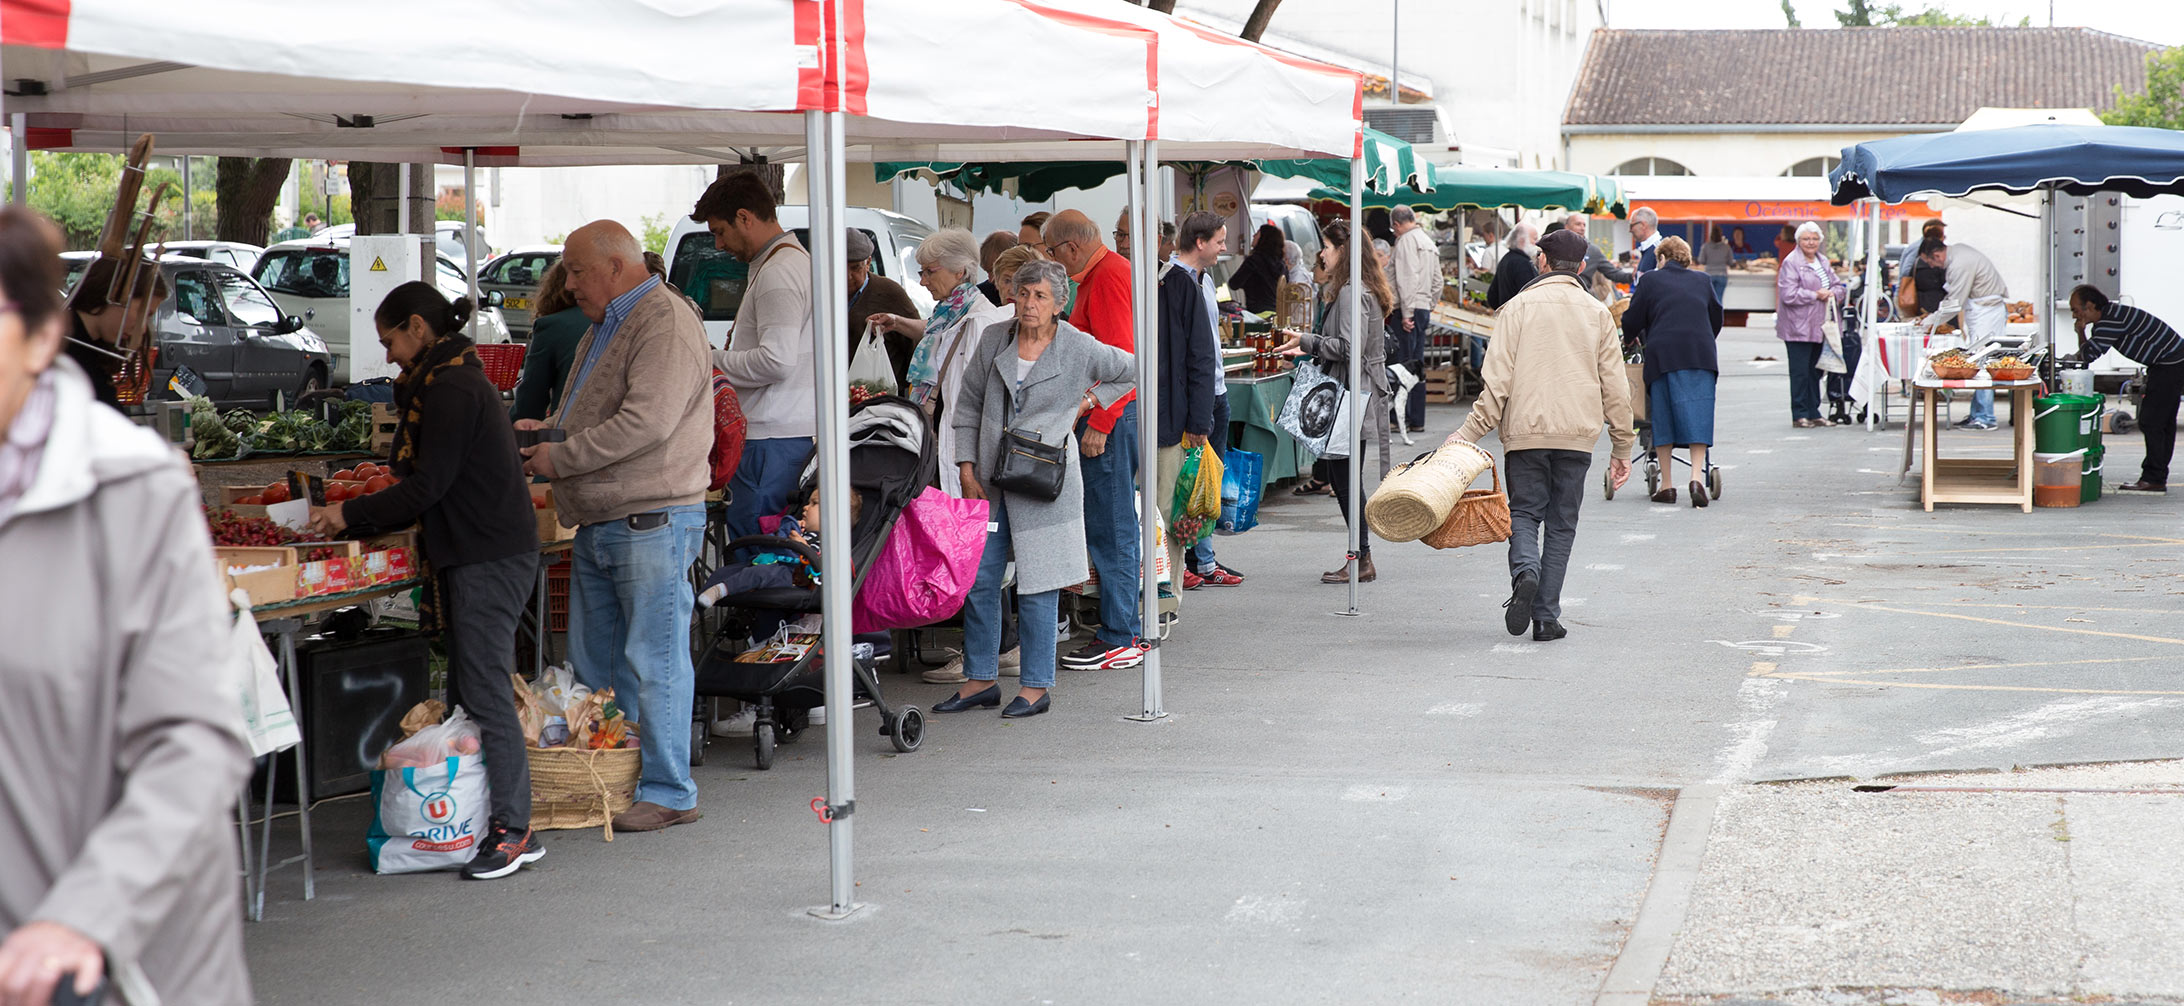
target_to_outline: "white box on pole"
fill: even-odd
[[[418,280],[433,263],[429,234],[358,235],[351,240],[350,299],[350,381],[355,382],[378,377],[396,377],[400,369],[389,361],[379,343],[373,315],[385,297],[403,283]]]

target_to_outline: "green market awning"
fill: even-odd
[[[1362,202],[1367,207],[1390,208],[1398,204],[1441,212],[1464,208],[1489,208],[1512,206],[1535,210],[1556,209],[1625,215],[1624,201],[1619,184],[1614,179],[1571,172],[1443,166],[1434,169],[1434,190],[1425,193],[1368,194]],[[1347,202],[1347,185],[1315,187],[1310,198]]]
[[[1012,182],[1015,196],[1029,202],[1045,202],[1064,190],[1094,188],[1123,173],[1121,162],[1086,161],[1078,162],[1003,162],[979,163],[919,162],[879,162],[874,165],[876,182],[885,183],[905,174],[924,173],[938,180],[952,181],[967,192],[1004,192]],[[1369,194],[1395,191],[1406,184],[1415,193],[1433,192],[1437,168],[1418,155],[1413,146],[1369,127],[1364,129],[1365,185]],[[1284,159],[1253,162],[1262,173],[1288,178],[1303,178],[1341,191],[1346,201],[1351,161],[1340,159]]]
[[[1416,193],[1429,193],[1436,189],[1436,167],[1419,156],[1412,145],[1383,132],[1365,126],[1363,136],[1365,188],[1368,193],[1391,193],[1406,185]],[[1284,178],[1303,178],[1343,194],[1338,198],[1347,199],[1352,162],[1339,159],[1276,159],[1256,162],[1261,173]]]

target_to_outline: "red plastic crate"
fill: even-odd
[[[549,632],[563,633],[567,632],[567,621],[571,580],[571,562],[567,558],[547,566],[547,580]]]
[[[504,392],[513,390],[520,378],[528,344],[516,343],[481,344],[474,347],[479,357],[485,373],[498,389]]]

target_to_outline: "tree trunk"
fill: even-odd
[[[1257,0],[1253,9],[1239,33],[1240,37],[1248,41],[1257,42],[1261,40],[1281,0]]]
[[[348,167],[352,217],[357,235],[392,234],[399,231],[398,215],[401,165],[351,161]]]
[[[262,246],[269,243],[273,210],[290,171],[291,161],[286,158],[262,158],[220,157],[216,169],[217,211],[215,233],[216,239]]]
[[[785,202],[785,167],[778,163],[769,162],[760,164],[739,163],[719,165],[716,174],[716,180],[726,178],[732,175],[748,173],[758,175],[772,194],[777,206]]]

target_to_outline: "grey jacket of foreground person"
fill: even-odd
[[[1005,493],[1019,593],[1032,594],[1083,583],[1090,567],[1083,522],[1083,492],[1074,427],[1081,401],[1089,388],[1105,408],[1135,390],[1135,357],[1058,320],[1054,339],[1037,360],[1020,389],[1016,387],[1017,364],[1013,321],[988,327],[970,362],[953,409],[957,456],[950,463],[972,463],[979,482],[993,494],[991,476],[998,466],[1004,429],[1039,435],[1045,443],[1065,445],[1066,475],[1060,495],[1052,503]]]
[[[33,480],[0,531],[0,612],[14,629],[0,652],[0,677],[9,695],[0,710],[0,885],[0,933],[39,919],[65,924],[102,946],[117,990],[151,990],[167,1004],[245,1004],[253,999],[242,951],[234,803],[252,762],[242,731],[238,670],[230,657],[228,611],[215,575],[197,487],[185,460],[155,436],[93,401],[87,379],[65,358],[55,361],[58,396],[51,430]]]

